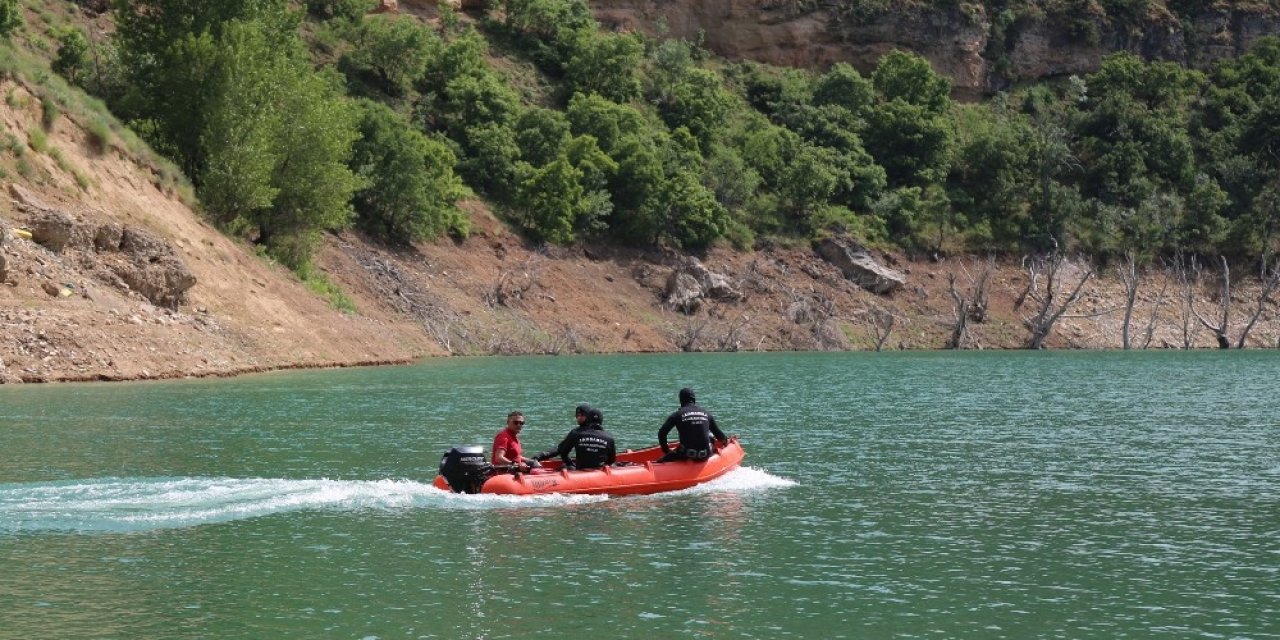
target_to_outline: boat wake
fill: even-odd
[[[388,479],[369,481],[318,479],[215,478],[195,477],[187,478],[108,478],[52,483],[0,484],[0,534],[49,531],[114,533],[190,527],[307,510],[353,511],[367,509],[390,510],[425,508],[450,509],[482,509],[548,507],[608,500],[605,496],[565,495],[516,496],[482,495],[458,495],[439,490],[427,482]],[[681,492],[747,491],[792,484],[787,480],[745,467],[705,485]]]
[[[773,475],[763,470],[751,467],[738,467],[713,481],[678,492],[684,494],[697,494],[726,492],[745,493],[768,489],[788,487],[797,485],[796,481]]]

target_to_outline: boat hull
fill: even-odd
[[[573,471],[561,469],[559,461],[548,461],[546,472],[529,474],[501,474],[490,477],[482,486],[481,494],[530,495],[552,493],[621,495],[642,495],[684,489],[713,480],[738,466],[746,454],[735,436],[714,455],[704,461],[655,462],[663,454],[658,446],[618,454],[618,463],[631,463],[597,470]],[[449,490],[448,483],[438,475],[432,483],[438,488]]]

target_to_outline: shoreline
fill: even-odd
[[[850,349],[846,350],[760,350],[683,352],[677,350],[657,351],[577,352],[570,354],[527,353],[515,354],[440,354],[401,358],[322,362],[301,362],[276,365],[259,365],[188,372],[168,371],[155,374],[148,372],[133,375],[121,373],[78,373],[62,376],[56,374],[25,377],[13,376],[18,379],[0,380],[0,385],[52,385],[68,383],[116,383],[233,378],[250,375],[291,371],[409,366],[436,359],[488,357],[551,357],[579,355],[652,355],[694,353],[875,353],[874,349]],[[1004,347],[973,349],[953,349],[927,348],[891,350],[896,353],[926,353],[1000,351],[1112,352],[1173,351],[1199,352],[1218,351],[1262,351],[1280,349],[1276,347],[1255,347],[1247,349],[1222,349],[1210,346],[1194,346],[1190,349],[1168,346],[1164,347],[1126,350],[1113,347],[1075,347],[1037,350],[1014,347]]]

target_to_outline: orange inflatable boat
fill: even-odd
[[[547,461],[539,472],[522,474],[502,473],[483,476],[479,472],[471,483],[455,480],[454,487],[440,474],[432,482],[439,489],[471,493],[526,495],[553,493],[625,495],[649,494],[683,489],[712,480],[737,467],[745,455],[737,436],[732,436],[727,445],[705,461],[656,462],[663,454],[659,446],[621,453],[617,457],[618,464],[598,470],[564,470],[558,460]],[[474,464],[476,469],[486,467],[481,447],[468,447],[465,451],[455,448],[446,453],[442,468],[451,456],[462,461],[459,465]]]

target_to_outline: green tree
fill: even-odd
[[[430,58],[417,87],[422,94],[429,94],[448,84],[452,80],[460,77],[489,75],[493,72],[486,60],[488,53],[487,41],[473,29],[469,28],[463,32],[445,41],[435,57]]]
[[[726,144],[716,144],[711,147],[708,157],[706,169],[703,176],[703,182],[714,194],[718,202],[731,211],[743,209],[756,193],[763,181],[756,171],[752,169],[735,148]]]
[[[352,169],[363,178],[364,186],[355,193],[354,201],[358,224],[369,233],[391,242],[405,242],[432,239],[446,232],[464,236],[467,231],[467,219],[455,206],[462,192],[462,183],[454,173],[455,156],[445,145],[418,132],[401,116],[385,106],[371,101],[362,101],[360,105],[360,138],[355,144],[351,162]]]
[[[466,130],[492,125],[509,128],[520,111],[520,100],[510,83],[486,62],[487,48],[485,40],[473,30],[468,31],[448,41],[430,61],[417,86],[423,97],[417,114],[426,130],[445,132],[452,140],[468,148]]]
[[[967,106],[957,110],[957,143],[955,157],[946,182],[949,197],[956,208],[967,215],[967,225],[975,249],[1013,251],[1019,248],[1030,196],[1034,189],[1029,147],[1032,134],[1029,119],[999,101],[991,106]]]
[[[641,113],[632,107],[613,102],[597,94],[586,95],[576,94],[570,99],[566,113],[574,133],[579,135],[583,134],[593,136],[602,150],[616,160],[620,157],[618,151],[624,141],[639,136],[644,136],[650,128]]]
[[[888,184],[892,186],[925,186],[937,183],[944,179],[949,163],[954,132],[947,115],[951,107],[950,82],[933,72],[927,61],[916,55],[896,50],[881,58],[871,78],[877,94],[877,104],[859,114],[868,122],[862,137],[866,148],[886,172]]]
[[[846,63],[837,63],[826,73],[819,78],[814,88],[812,103],[817,106],[832,105],[842,107],[855,117],[862,117],[875,101],[875,87],[871,81],[863,77],[852,67]]]
[[[465,144],[462,148],[459,170],[470,185],[501,202],[508,202],[515,196],[515,188],[518,184],[516,164],[520,159],[520,150],[513,129],[506,125],[487,123],[468,128],[464,133]]]
[[[547,164],[558,158],[570,137],[570,126],[566,117],[559,111],[538,107],[533,107],[523,111],[517,120],[515,126],[516,138],[520,148],[521,158],[536,166]]]
[[[560,244],[571,244],[575,239],[574,228],[578,218],[587,210],[584,200],[586,193],[581,184],[582,174],[563,156],[545,166],[535,169],[519,186],[516,202],[522,213],[523,226],[534,239]]]
[[[726,124],[733,105],[731,97],[723,87],[717,73],[704,69],[695,68],[689,70],[672,86],[658,104],[659,113],[670,129],[685,127],[695,136],[702,148],[707,148]]]
[[[836,163],[838,171],[849,176],[831,197],[833,202],[864,210],[879,197],[887,182],[886,170],[879,165],[865,148],[858,131],[865,129],[864,122],[846,108],[837,104],[808,105],[803,103],[779,111],[777,118],[791,130],[797,133],[807,142],[834,151],[828,158]]]
[[[618,167],[614,181],[609,187],[620,207],[619,213],[629,219],[612,221],[609,226],[624,236],[636,239],[654,239],[657,228],[654,222],[648,218],[655,212],[643,210],[660,190],[666,173],[659,150],[651,138],[631,134],[619,142],[612,156]]]
[[[289,70],[283,59],[263,40],[261,31],[248,28],[244,23],[236,23],[240,28],[227,29],[218,43],[208,32],[198,36],[191,36],[180,43],[188,59],[208,61],[208,67],[201,73],[208,87],[209,101],[202,106],[206,109],[198,148],[200,172],[192,176],[207,212],[216,220],[233,227],[244,229],[251,227],[261,212],[269,210],[281,190],[273,181],[274,168],[282,159],[282,150],[276,146],[276,134],[284,125],[283,113],[275,109],[262,109],[262,105],[275,103],[278,98],[277,77]]]
[[[1220,253],[1219,247],[1229,232],[1229,222],[1223,215],[1231,207],[1231,197],[1211,176],[1202,173],[1196,176],[1195,185],[1186,199],[1186,204],[1173,238],[1176,247],[1206,255]]]
[[[742,129],[734,134],[734,143],[741,156],[763,181],[767,189],[777,191],[786,184],[787,165],[798,151],[803,141],[797,134],[785,128],[773,124],[763,119],[751,119]]]
[[[21,0],[0,0],[0,38],[4,38],[10,35],[23,24]]]
[[[363,20],[353,40],[353,49],[343,56],[339,65],[347,74],[364,80],[381,92],[393,98],[402,98],[409,95],[420,78],[425,75],[428,65],[442,45],[434,33],[410,18],[388,15],[375,15]]]
[[[715,194],[701,184],[696,174],[687,170],[679,170],[667,181],[661,193],[664,201],[661,206],[665,213],[664,233],[676,246],[689,251],[700,251],[725,234],[729,220],[727,211],[716,199]]]
[[[1150,110],[1182,111],[1198,96],[1205,79],[1204,75],[1171,62],[1147,62],[1132,53],[1119,52],[1105,58],[1099,70],[1087,78],[1090,100],[1100,102],[1110,97],[1121,95],[1140,103]]]
[[[1280,120],[1280,95],[1271,95],[1259,101],[1256,107],[1243,123],[1242,150],[1254,155],[1262,165],[1274,171],[1280,171]]]
[[[375,0],[306,0],[305,5],[309,14],[324,20],[334,19],[347,20],[353,20],[358,19],[373,9],[376,5]]]
[[[354,108],[343,98],[338,77],[314,70],[297,40],[279,46],[266,23],[234,21],[224,26],[214,49],[212,72],[203,79],[213,87],[200,147],[208,170],[200,175],[199,190],[211,212],[236,227],[248,227],[278,260],[300,272],[306,271],[322,230],[343,228],[351,218],[351,197],[360,182],[347,166],[356,132]],[[207,36],[194,41],[208,44]]]
[[[778,191],[786,201],[796,229],[804,231],[810,231],[810,217],[822,205],[827,204],[836,191],[849,185],[850,177],[837,160],[837,153],[827,148],[802,143],[788,164]]]
[[[465,76],[454,79],[445,86],[437,114],[444,126],[444,131],[456,140],[463,138],[462,132],[472,128],[489,125],[510,127],[519,110],[519,100],[508,83],[494,73],[475,76]]]
[[[595,28],[595,20],[584,0],[503,0],[504,25],[521,43],[534,61],[550,69],[558,71],[563,69],[573,52],[578,34]]]
[[[287,11],[287,0],[115,0],[116,29],[115,38],[128,88],[112,109],[134,124],[157,150],[172,158],[198,185],[206,167],[201,140],[206,128],[211,104],[218,99],[219,84],[209,80],[221,73],[217,68],[221,51],[218,44],[228,24],[260,21],[269,25],[263,30],[274,48],[282,49],[297,41],[296,18]]]
[[[953,132],[950,122],[942,116],[931,113],[928,108],[898,98],[874,107],[868,114],[868,125],[864,138],[865,147],[885,170],[889,184],[895,186],[911,185],[922,186],[938,182],[945,176],[950,163]]]
[[[68,27],[57,32],[57,39],[59,46],[56,56],[50,66],[53,70],[74,84],[80,84],[87,63],[88,49],[88,41],[83,31],[76,27]]]
[[[736,76],[744,91],[748,102],[755,108],[767,116],[774,116],[778,111],[800,104],[808,104],[812,99],[812,87],[808,76],[802,71],[790,69],[780,70],[753,63],[748,63],[737,68]]]
[[[649,51],[647,72],[644,77],[646,94],[650,96],[659,96],[696,66],[691,45],[686,41],[674,39],[664,39],[652,46]]]
[[[259,220],[260,239],[286,264],[305,273],[322,231],[341,229],[349,224],[353,214],[351,203],[353,193],[360,185],[360,180],[350,170],[348,165],[353,143],[357,138],[356,113],[349,101],[343,97],[340,79],[334,74],[315,72],[307,59],[294,59],[290,76],[279,86],[283,95],[278,108],[290,118],[277,134],[276,143],[282,154],[282,161],[274,168],[273,181],[281,188],[270,213]]]
[[[588,135],[581,135],[570,138],[564,147],[565,155],[569,160],[583,175],[582,182],[585,188],[591,191],[607,191],[608,184],[616,174],[618,170],[618,164],[600,149],[595,138]]]
[[[872,81],[876,90],[885,102],[900,100],[908,104],[918,106],[930,115],[941,115],[949,109],[951,104],[949,80],[935,73],[925,59],[917,55],[899,50],[894,50],[884,56],[879,62],[872,76]]]
[[[568,93],[598,94],[616,102],[623,103],[639,96],[641,87],[637,70],[643,58],[644,48],[640,37],[635,34],[615,34],[583,29],[577,34],[573,44],[573,50],[565,65],[565,82]]]
[[[1130,54],[1117,54],[1107,58],[1099,72],[1088,77],[1089,96],[1077,127],[1080,151],[1086,168],[1086,190],[1107,203],[1133,209],[1163,190],[1184,193],[1191,187],[1195,172],[1194,149],[1188,133],[1188,106],[1197,95],[1204,76],[1169,63],[1147,63]]]

